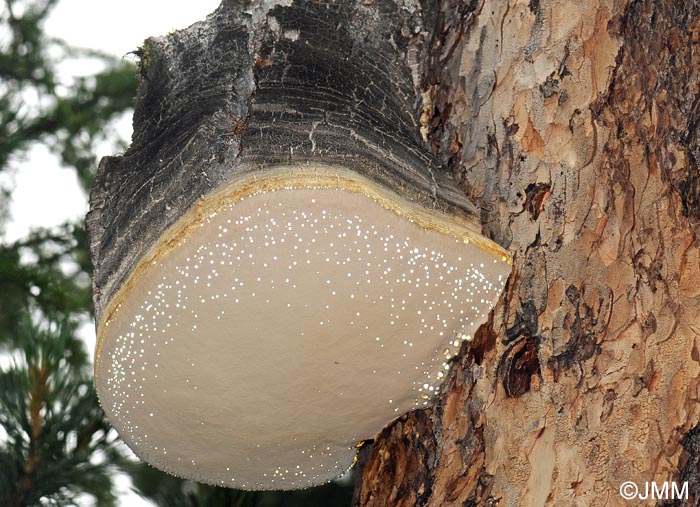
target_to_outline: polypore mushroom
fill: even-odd
[[[95,301],[98,323],[95,375],[99,398],[112,424],[137,455],[161,469],[194,480],[244,489],[292,489],[322,483],[343,474],[353,463],[358,442],[372,437],[395,416],[426,404],[439,389],[449,359],[485,319],[501,291],[511,267],[507,251],[479,234],[472,206],[424,150],[410,121],[411,72],[407,64],[368,65],[367,56],[401,62],[395,42],[397,24],[416,19],[397,5],[378,14],[362,4],[286,6],[249,16],[226,1],[208,21],[164,39],[150,40],[137,109],[134,142],[124,157],[104,159],[92,197],[89,224],[95,270]],[[336,27],[338,20],[361,20],[366,32],[340,30],[318,36],[319,19]],[[264,48],[271,39],[276,53],[261,67],[254,57],[233,52],[233,47]],[[237,100],[236,120],[222,120],[221,111],[231,111],[231,96]],[[343,77],[358,96],[349,101]],[[231,88],[235,91],[219,98],[212,90]],[[193,64],[192,55],[211,55],[200,64]],[[323,40],[323,50],[314,49],[315,40]],[[321,94],[321,84],[336,87]],[[352,49],[341,65],[337,58]]]

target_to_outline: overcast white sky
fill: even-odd
[[[101,0],[60,0],[47,23],[46,30],[49,35],[63,39],[73,46],[98,49],[123,57],[135,49],[149,36],[163,35],[203,19],[218,6],[221,0],[121,0],[117,1]],[[79,187],[73,171],[61,168],[57,159],[43,146],[35,146],[23,162],[15,164],[14,185],[11,207],[11,219],[4,238],[9,241],[24,236],[31,227],[48,227],[60,224],[69,219],[83,218],[87,210],[87,199]],[[128,492],[128,482],[123,479],[118,481],[122,494],[121,505],[125,507],[140,507],[153,505]],[[95,70],[86,62],[74,62],[63,70],[64,73],[89,74]],[[118,129],[123,137],[128,140],[131,134],[131,114],[118,121]],[[91,324],[84,328],[88,344],[94,344],[94,332]],[[103,155],[109,154],[110,146],[105,144]]]
[[[174,30],[186,27],[197,21],[202,20],[219,5],[220,0],[122,0],[118,1],[100,0],[60,0],[46,27],[51,34],[62,38],[73,45],[101,49],[120,56],[134,50],[149,36],[162,35]]]

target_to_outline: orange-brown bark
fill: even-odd
[[[486,506],[643,505],[642,501],[622,499],[618,487],[624,482],[688,482],[690,497],[676,505],[696,505],[700,498],[699,377],[700,281],[700,129],[700,6],[697,2],[517,1],[482,0],[469,7],[446,0],[441,5],[424,94],[423,123],[434,150],[453,171],[464,190],[480,208],[484,231],[511,250],[516,259],[509,284],[492,318],[454,364],[445,391],[430,410],[407,416],[380,434],[362,471],[357,504],[363,506],[482,505]],[[385,456],[412,463],[401,476]]]

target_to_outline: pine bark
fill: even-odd
[[[700,408],[699,404],[700,262],[700,138],[700,6],[699,2],[585,0],[580,2],[476,0],[468,3],[444,0],[440,4],[424,78],[424,95],[430,98],[430,137],[434,151],[479,208],[484,231],[515,254],[514,268],[506,290],[490,321],[454,362],[446,388],[431,409],[408,414],[385,429],[363,456],[356,506],[425,506],[696,505],[700,504]],[[618,492],[623,482],[689,482],[688,500],[624,500]]]

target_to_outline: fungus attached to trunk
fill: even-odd
[[[385,1],[370,7],[358,2],[269,5],[246,12],[227,1],[205,22],[163,39],[149,39],[144,53],[132,148],[123,156],[103,160],[91,198],[89,225],[95,273],[95,302],[98,324],[96,383],[105,412],[128,445],[143,459],[168,472],[199,481],[245,489],[292,489],[322,483],[342,474],[353,464],[358,442],[372,437],[396,415],[426,405],[439,388],[450,358],[486,318],[510,271],[508,253],[479,233],[473,208],[422,146],[413,110],[416,95],[409,55],[419,55],[420,14]]]

